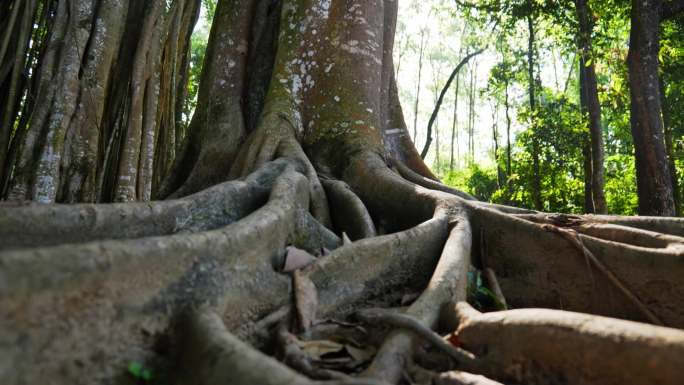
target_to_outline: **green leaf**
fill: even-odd
[[[150,381],[154,376],[152,370],[144,367],[141,363],[134,361],[128,365],[128,371],[131,375],[137,379],[140,379],[144,381]]]
[[[139,362],[131,362],[128,367],[128,372],[132,375],[137,378],[141,378],[142,377],[143,367]]]

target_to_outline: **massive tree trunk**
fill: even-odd
[[[607,214],[607,208],[604,193],[604,162],[603,139],[601,120],[601,109],[598,94],[597,80],[592,52],[592,32],[593,28],[590,18],[590,10],[586,0],[575,0],[579,31],[580,70],[581,74],[580,79],[581,100],[583,112],[587,114],[590,142],[591,175],[590,179],[591,187],[591,198],[593,202],[593,212],[600,214]]]
[[[184,146],[162,189],[172,200],[107,204],[40,205],[9,202],[0,206],[0,373],[4,384],[56,384],[133,383],[150,376],[140,368],[152,368],[159,382],[191,384],[312,384],[323,378],[337,384],[398,383],[405,375],[442,381],[464,377],[493,382],[461,371],[465,370],[509,383],[677,383],[683,360],[684,332],[665,327],[567,312],[576,311],[676,327],[684,327],[684,291],[680,282],[684,269],[684,220],[673,218],[551,215],[479,202],[436,181],[412,145],[399,103],[391,60],[397,1],[219,0],[201,83],[200,103]],[[133,108],[133,77],[125,87],[117,87],[121,103],[110,106],[117,133],[106,147],[118,156],[102,162],[108,169],[129,161],[125,152],[143,152],[149,108]],[[566,312],[517,310],[481,315],[465,304],[469,269],[482,269],[500,305],[560,308]],[[104,183],[104,196],[145,200],[145,157],[140,153],[128,175],[136,175],[136,184]],[[345,337],[344,350],[365,358],[341,374],[319,349]],[[158,77],[143,64],[164,62],[162,49],[151,49],[112,74],[110,82],[140,66],[151,88]],[[133,17],[130,13],[128,27],[146,30],[153,4]],[[21,153],[44,153],[45,140],[26,141]],[[118,49],[158,41],[150,36],[120,41]],[[272,334],[282,351],[283,364],[255,349],[273,352]],[[44,199],[42,186],[28,184],[24,198]],[[41,75],[48,86],[67,76],[62,70]],[[459,324],[450,346],[430,330],[453,331]],[[166,141],[154,140],[152,154],[168,150]],[[62,39],[56,18],[48,41]],[[53,97],[67,108],[82,108],[58,95]],[[36,66],[42,70],[53,53],[49,49]],[[167,117],[168,102],[152,103]],[[427,339],[436,349],[426,350],[417,338]],[[397,307],[394,311],[362,308],[370,306]],[[1,13],[0,25],[7,26],[9,13]],[[166,23],[151,29],[162,36]],[[339,322],[356,311],[358,319]],[[70,21],[64,31],[81,25]],[[331,362],[340,362],[337,349]]]
[[[672,183],[665,148],[658,68],[659,68],[660,25],[663,14],[663,2],[659,0],[640,1],[634,0],[632,3],[630,45],[628,57],[629,76],[631,95],[631,128],[634,141],[637,178],[637,189],[639,200],[639,215],[673,216],[675,212]]]

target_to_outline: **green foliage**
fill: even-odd
[[[128,373],[132,375],[135,378],[146,382],[151,381],[154,377],[153,373],[151,369],[144,367],[141,363],[133,361],[129,364],[128,369]]]
[[[605,194],[608,206],[609,213],[618,213],[624,215],[637,215],[638,201],[636,189],[636,174],[634,161],[631,155],[615,154],[607,157],[606,162],[606,175]]]
[[[455,16],[466,20],[475,35],[485,36],[497,58],[489,74],[486,87],[479,94],[487,98],[500,111],[497,137],[498,153],[492,156],[494,163],[471,164],[474,160],[466,159],[466,167],[457,170],[439,169],[438,173],[446,183],[468,192],[483,200],[532,208],[534,179],[533,154],[537,153],[540,161],[541,195],[544,210],[556,212],[584,213],[585,175],[585,149],[589,142],[587,126],[589,118],[581,114],[577,47],[579,28],[574,2],[551,0],[457,0]],[[592,49],[588,61],[596,68],[605,154],[605,195],[610,214],[636,215],[638,202],[630,114],[630,89],[626,59],[629,46],[630,22],[630,1],[606,0],[598,2],[589,1]],[[667,146],[671,149],[671,161],[675,166],[680,212],[684,210],[681,199],[684,194],[684,77],[684,14],[662,23],[660,52],[663,114]],[[537,105],[534,111],[530,110],[528,60],[529,22],[534,26],[534,83]],[[507,106],[512,120],[510,173],[508,173],[508,153],[505,140],[500,140],[507,121],[501,111]],[[549,69],[554,71],[555,87],[549,81]],[[567,74],[556,72],[558,60],[565,65],[560,68]]]
[[[468,282],[467,287],[467,301],[475,306],[475,308],[481,311],[501,310],[505,310],[505,306],[501,303],[493,292],[488,288],[484,284],[481,273],[478,269],[473,271],[469,271],[467,275]]]
[[[497,172],[495,168],[484,168],[477,164],[473,163],[468,168],[460,170],[452,170],[447,172],[442,179],[445,184],[459,188],[466,191],[480,200],[485,201],[491,201],[494,194],[498,189],[497,180]]]
[[[189,67],[186,102],[184,107],[183,116],[183,121],[187,126],[197,105],[197,101],[199,86],[205,54],[207,48],[209,33],[215,13],[217,0],[202,0],[202,6],[205,13],[205,20],[200,20],[191,37],[191,41]]]

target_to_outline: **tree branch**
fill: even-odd
[[[486,4],[484,5],[471,3],[460,0],[455,0],[456,4],[459,6],[467,8],[475,9],[479,11],[496,12],[500,10],[501,6],[500,2],[497,1],[492,4]]]
[[[484,51],[484,49],[480,49],[464,57],[451,74],[447,82],[441,92],[437,102],[430,118],[428,125],[426,142],[421,153],[421,158],[424,159],[427,154],[429,148],[432,141],[432,126],[436,118],[442,103],[445,95],[453,80],[459,72],[462,67],[473,57],[478,55]]]
[[[684,12],[684,2],[672,0],[663,4],[662,20],[666,20],[674,17],[683,12]]]

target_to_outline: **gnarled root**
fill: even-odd
[[[465,303],[458,303],[457,310],[461,322],[457,331],[457,338],[462,347],[475,353],[485,364],[487,375],[500,380],[531,384],[565,383],[572,384],[676,384],[681,383],[681,369],[684,364],[684,332],[679,330],[584,314],[544,309],[522,309],[481,314]]]
[[[283,158],[264,165],[264,166],[244,179],[223,183],[181,199],[165,201],[105,204],[78,204],[32,205],[16,207],[0,207],[0,250],[57,245],[67,243],[77,243],[108,239],[127,239],[170,234],[182,232],[194,232],[214,229],[234,222],[255,210],[266,202],[269,193],[276,179],[288,167],[295,167],[296,163]]]
[[[231,331],[250,340],[262,324],[260,320],[289,303],[290,283],[288,278],[274,270],[288,242],[303,247],[317,236],[301,239],[304,233],[299,221],[321,228],[308,214],[308,181],[300,174],[291,170],[283,173],[275,183],[268,203],[236,223],[210,231],[124,240],[114,240],[0,252],[0,268],[2,287],[0,325],[5,343],[0,346],[0,356],[4,357],[11,372],[2,372],[9,384],[21,381],[36,382],[49,377],[73,383],[75,378],[80,378],[80,365],[87,363],[93,372],[102,374],[104,380],[113,369],[124,367],[129,360],[146,361],[157,355],[152,349],[158,336],[166,330],[170,317],[180,309],[207,304],[221,315]],[[349,313],[361,301],[380,296],[390,291],[409,287],[413,290],[424,285],[434,267],[447,235],[447,221],[444,217],[434,219],[403,232],[362,240],[336,250],[321,259],[309,275],[319,290],[321,316]],[[322,229],[318,250],[330,246]],[[339,244],[339,239],[327,233],[328,238]],[[41,370],[34,370],[39,362]]]
[[[344,182],[330,179],[322,179],[321,181],[325,189],[333,214],[333,222],[336,229],[349,235],[350,239],[354,240],[376,236],[376,230],[372,219],[361,199]]]
[[[470,258],[471,233],[469,221],[465,217],[461,217],[452,230],[442,253],[440,260],[426,289],[421,295],[406,311],[406,315],[414,318],[431,328],[436,327],[443,309],[447,309],[455,301],[464,300],[466,296],[467,274]],[[396,330],[389,335],[371,365],[364,375],[374,378],[381,378],[393,383],[398,382],[406,365],[411,362],[413,353],[414,337],[411,333],[405,330]]]

